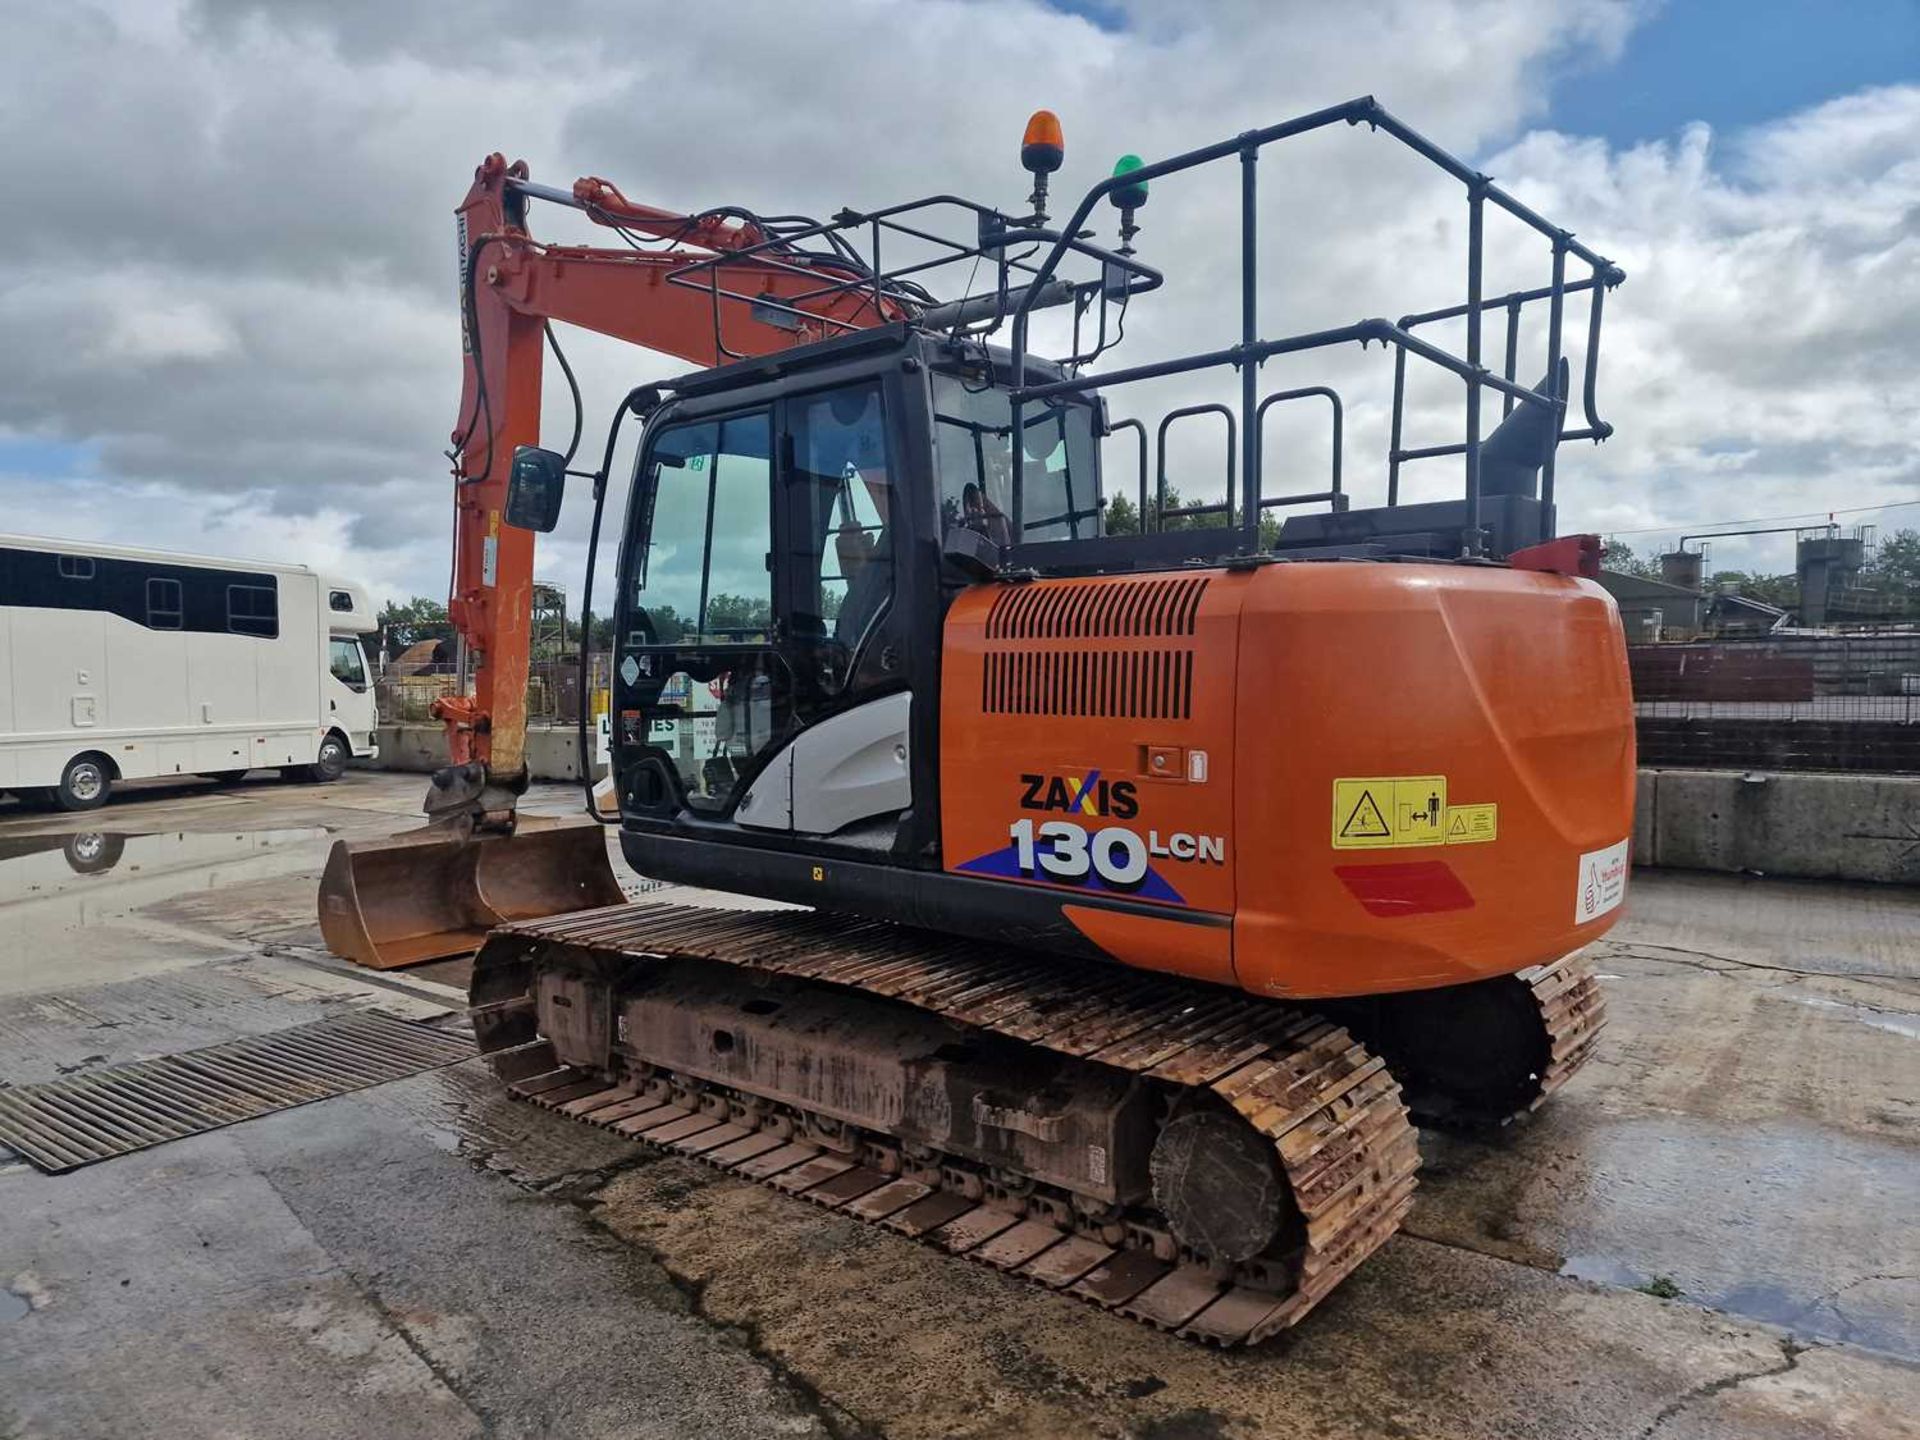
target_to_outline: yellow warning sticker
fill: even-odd
[[[1332,844],[1336,849],[1381,848],[1443,844],[1448,810],[1445,776],[1336,778],[1333,797]]]
[[[1446,844],[1457,844],[1491,842],[1497,838],[1498,805],[1491,803],[1456,805],[1448,809],[1446,827]]]

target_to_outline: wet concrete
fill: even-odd
[[[1643,873],[1602,960],[1614,1016],[1599,1060],[1533,1120],[1491,1136],[1425,1136],[1422,1196],[1407,1229],[1298,1330],[1250,1355],[1205,1352],[754,1187],[504,1100],[477,1063],[430,1073],[58,1177],[0,1168],[0,1436],[770,1434],[1225,1436],[1920,1436],[1920,1262],[1910,1216],[1920,1177],[1920,898],[1907,891]],[[336,1004],[455,1007],[454,975],[371,976],[323,956],[313,918],[313,885],[331,839],[386,834],[412,823],[418,778],[354,774],[338,786],[175,787],[88,817],[0,811],[0,1083],[276,1026]],[[124,835],[115,865],[82,872],[108,849],[82,836]],[[577,794],[554,787],[536,803],[568,810]]]

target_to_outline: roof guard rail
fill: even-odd
[[[1517,402],[1563,414],[1566,402],[1550,390],[1520,385],[1509,373],[1497,376],[1482,363],[1483,315],[1491,307],[1517,308],[1514,295],[1489,301],[1483,294],[1485,210],[1490,203],[1551,242],[1552,281],[1534,297],[1549,301],[1547,375],[1557,374],[1564,350],[1563,324],[1565,295],[1588,289],[1596,294],[1586,365],[1588,428],[1561,437],[1603,439],[1612,431],[1595,413],[1600,295],[1626,278],[1620,268],[1389,113],[1369,95],[1108,177],[1090,187],[1031,272],[1012,314],[1013,428],[1018,434],[1023,405],[1069,391],[1082,392],[1223,366],[1241,372],[1239,524],[1248,553],[1259,548],[1259,517],[1266,506],[1260,491],[1257,368],[1268,358],[1344,344],[1381,342],[1396,348],[1396,382],[1391,462],[1396,504],[1398,464],[1426,453],[1458,453],[1464,457],[1465,520],[1462,552],[1476,555],[1485,547],[1481,525],[1481,399],[1488,388],[1504,396],[1506,412]],[[1467,296],[1464,304],[1397,323],[1376,317],[1336,328],[1266,340],[1257,328],[1257,161],[1264,147],[1338,124],[1361,125],[1390,136],[1465,185],[1468,204]],[[1026,383],[1029,325],[1037,298],[1083,233],[1094,206],[1121,186],[1132,187],[1225,159],[1238,159],[1241,178],[1241,334],[1236,344],[1145,365],[1036,385]],[[1410,453],[1400,446],[1405,356],[1410,353],[1466,381],[1465,438],[1459,446]],[[1466,319],[1466,354],[1454,354],[1411,333],[1420,324],[1451,316]],[[1015,533],[1022,533],[1024,488],[1016,476],[1011,517]],[[1553,464],[1550,454],[1542,470],[1542,501],[1552,500]],[[1569,282],[1566,271],[1569,256],[1591,268],[1591,276]],[[1020,237],[1046,244],[1043,231],[1027,230]]]

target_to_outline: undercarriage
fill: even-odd
[[[1193,982],[815,912],[722,911],[640,904],[514,924],[494,932],[477,958],[471,999],[477,1038],[514,1094],[1207,1344],[1252,1344],[1298,1321],[1396,1230],[1411,1204],[1419,1155],[1400,1083],[1383,1059],[1324,1013]],[[1507,1086],[1520,1111],[1537,1103],[1582,1061],[1602,1018],[1591,974],[1571,959],[1509,982],[1528,1002],[1472,1000],[1471,1011],[1534,1016],[1504,1047],[1533,1069],[1530,1083]],[[1362,1016],[1417,1061],[1429,1109],[1486,1120],[1487,1089],[1449,1106],[1440,1046],[1411,1044],[1409,1009]],[[1489,1071],[1488,1024],[1474,1030],[1476,1078]]]

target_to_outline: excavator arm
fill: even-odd
[[[455,517],[453,580],[448,609],[459,643],[461,687],[432,707],[446,729],[450,763],[433,775],[424,804],[429,826],[385,841],[336,843],[322,879],[319,917],[329,949],[373,968],[391,968],[469,952],[497,924],[622,901],[599,825],[521,819],[516,802],[527,785],[525,696],[529,670],[535,535],[504,521],[514,451],[539,443],[544,347],[551,321],[576,325],[701,366],[765,354],[908,317],[910,300],[874,284],[849,252],[803,250],[811,222],[763,222],[737,209],[687,215],[635,204],[602,179],[581,179],[568,193],[532,184],[523,161],[510,165],[497,152],[484,159],[458,212],[464,378],[458,426],[452,435]],[[621,249],[543,243],[527,227],[528,202],[536,199],[570,206],[623,238]]]
[[[498,152],[483,161],[458,212],[462,281],[463,393],[454,443],[455,562],[449,616],[459,638],[472,689],[436,701],[457,776],[439,778],[426,807],[437,818],[462,817],[477,830],[513,830],[513,797],[525,786],[525,712],[536,537],[502,519],[514,450],[539,441],[545,332],[552,320],[572,324],[701,366],[761,355],[905,317],[900,300],[858,284],[858,269],[799,251],[752,220],[725,211],[687,216],[630,202],[610,181],[584,177],[567,194],[531,184],[524,161],[509,165]],[[530,198],[564,203],[626,237],[630,249],[542,244],[530,234],[525,221]],[[643,235],[664,248],[640,250]]]

